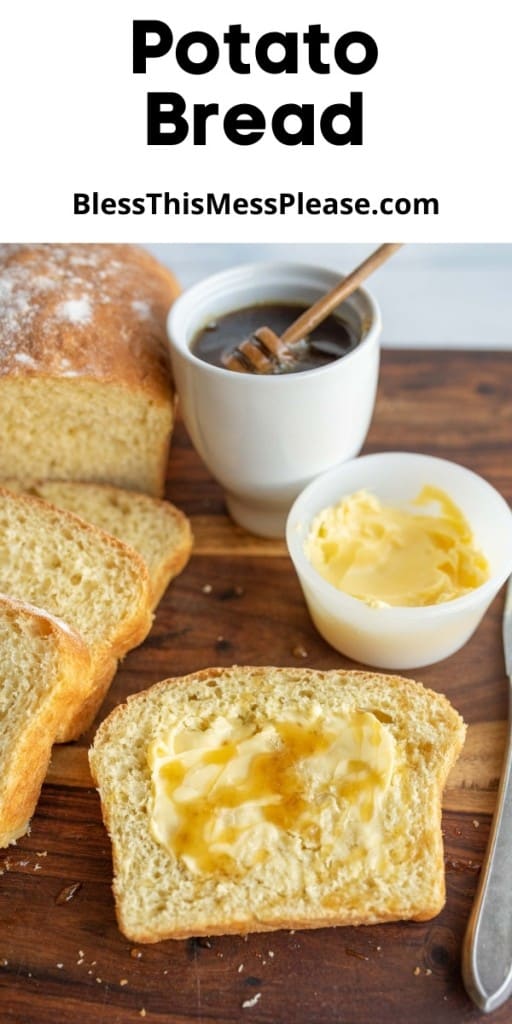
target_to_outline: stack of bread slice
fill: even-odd
[[[22,484],[16,480],[8,480],[3,486],[19,493],[26,493],[43,499],[50,503],[74,513],[99,528],[113,535],[137,551],[143,559],[149,572],[150,598],[152,609],[158,604],[170,581],[182,571],[189,558],[192,545],[191,527],[187,518],[173,503],[153,498],[148,495],[104,484],[68,481],[27,481]]]
[[[95,484],[25,484],[33,493],[20,493],[22,487],[11,481],[9,488],[0,488],[0,591],[6,598],[35,606],[36,614],[61,620],[72,633],[83,654],[71,663],[66,651],[70,644],[61,639],[55,645],[55,661],[48,670],[43,659],[37,676],[34,692],[49,687],[53,694],[51,702],[58,714],[42,719],[46,742],[32,748],[33,776],[44,777],[53,743],[75,740],[90,726],[100,707],[121,658],[144,640],[151,627],[154,609],[168,582],[185,566],[193,543],[187,518],[170,504],[143,495]],[[0,805],[0,844],[21,834],[30,816],[27,798],[21,787],[18,796],[15,790],[9,795],[10,814],[19,824],[2,826],[6,808]],[[32,688],[28,685],[20,689],[16,718],[16,741],[22,749],[35,728],[32,704],[22,696]],[[0,683],[1,697],[8,711],[14,683],[9,661]],[[0,658],[9,657],[9,645],[1,644]],[[61,684],[63,675],[69,680],[66,689]],[[14,760],[8,751],[9,766]]]

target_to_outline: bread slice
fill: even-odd
[[[120,930],[132,941],[145,942],[202,935],[373,923],[399,919],[426,920],[439,912],[446,898],[441,830],[441,794],[445,779],[464,742],[465,726],[446,698],[406,679],[356,671],[317,671],[306,669],[235,667],[205,670],[184,678],[164,680],[115,709],[98,729],[89,755],[92,774],[100,793],[103,817],[113,845],[115,903]]]
[[[0,244],[0,481],[15,476],[24,480],[35,477],[105,482],[160,496],[164,490],[170,442],[175,418],[175,392],[172,380],[166,326],[167,313],[179,290],[173,275],[141,247],[122,244],[33,244]]]
[[[51,756],[51,748],[62,716],[68,713],[88,676],[90,659],[88,650],[81,637],[60,621],[31,606],[20,603],[0,595],[0,714],[2,726],[0,732],[0,848],[12,843],[28,831]]]
[[[152,609],[156,607],[171,580],[181,572],[189,559],[192,547],[192,534],[189,521],[185,515],[171,503],[152,498],[147,495],[107,485],[60,481],[34,481],[23,484],[15,480],[8,480],[4,486],[19,493],[27,492],[74,513],[134,548],[142,557],[149,571]]]
[[[62,717],[57,736],[58,741],[74,740],[89,726],[98,711],[116,669],[118,660],[144,639],[150,628],[152,619],[149,601],[149,575],[143,560],[133,549],[69,512],[59,509],[35,497],[19,495],[0,489],[0,593],[31,603],[61,618],[81,635],[89,649],[91,661],[86,698],[81,685],[75,707]]]

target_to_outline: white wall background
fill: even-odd
[[[412,347],[512,349],[512,244],[430,244],[408,244],[369,281],[369,286],[381,305],[383,320],[383,345],[389,347]],[[347,272],[375,247],[365,244],[308,244],[147,244],[148,248],[175,273],[184,288],[213,273],[242,262],[287,260],[314,263]]]

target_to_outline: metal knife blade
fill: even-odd
[[[512,686],[512,575],[508,582],[503,619],[503,642],[505,662],[505,670]]]
[[[509,678],[509,721],[503,767],[491,831],[477,891],[464,938],[462,957],[462,975],[467,992],[479,1008],[485,1012],[491,1012],[504,1003],[512,993],[512,576],[508,582],[503,621],[503,643],[506,672]]]

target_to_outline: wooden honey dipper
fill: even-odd
[[[328,293],[307,309],[288,327],[280,337],[268,326],[261,327],[243,341],[233,350],[222,355],[222,363],[225,368],[238,372],[265,374],[275,372],[276,368],[289,369],[294,360],[293,345],[304,339],[340,305],[369,276],[393,255],[401,247],[402,243],[385,243],[378,248]]]

